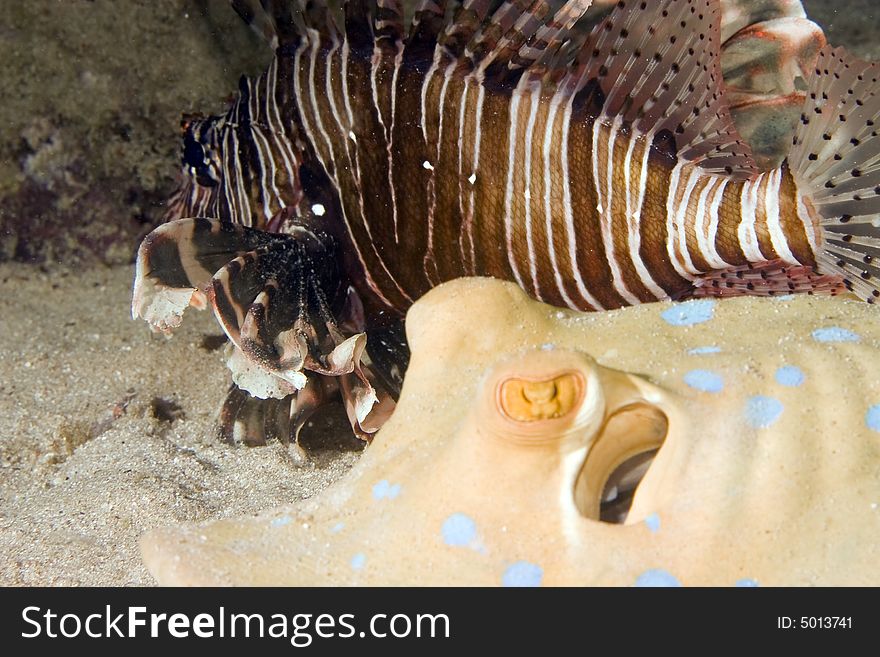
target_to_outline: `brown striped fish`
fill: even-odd
[[[790,154],[779,168],[760,171],[732,122],[719,65],[721,2],[708,0],[618,1],[613,11],[588,33],[577,28],[591,0],[570,0],[554,13],[543,0],[423,0],[406,30],[399,0],[347,0],[339,12],[319,0],[233,1],[234,8],[272,43],[276,56],[261,77],[241,80],[238,98],[225,115],[188,120],[184,127],[184,181],[169,207],[168,221],[150,234],[139,249],[132,311],[159,331],[171,331],[187,306],[211,307],[230,340],[229,360],[234,381],[220,418],[225,439],[257,445],[272,437],[294,442],[308,415],[340,392],[357,435],[370,436],[392,407],[408,359],[401,323],[408,306],[433,287],[456,277],[480,275],[512,280],[537,299],[563,307],[593,312],[658,300],[710,296],[848,291],[871,303],[877,298],[880,255],[880,68],[828,47],[820,50]]]

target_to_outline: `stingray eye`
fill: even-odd
[[[518,422],[534,422],[562,418],[574,410],[583,396],[584,381],[577,373],[565,373],[551,378],[535,380],[520,378],[510,378],[502,382],[499,389],[499,405],[507,417]]]

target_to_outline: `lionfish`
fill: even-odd
[[[268,38],[276,52],[269,68],[256,79],[242,79],[238,96],[226,114],[185,121],[183,161],[186,175],[163,224],[145,239],[138,253],[132,312],[165,333],[179,325],[185,307],[210,305],[230,341],[229,365],[234,382],[221,412],[221,432],[230,441],[262,445],[270,436],[295,445],[301,426],[320,404],[341,392],[353,429],[364,438],[374,432],[392,407],[408,360],[402,320],[409,306],[434,286],[460,276],[489,276],[514,281],[535,298],[562,307],[592,312],[665,299],[732,295],[849,291],[871,303],[880,296],[880,124],[879,66],[855,60],[841,49],[823,48],[809,77],[806,102],[786,161],[776,169],[761,172],[735,129],[725,97],[719,64],[720,2],[707,0],[620,1],[590,32],[574,29],[592,2],[571,0],[552,13],[544,0],[465,0],[451,11],[446,0],[421,0],[407,31],[400,0],[346,0],[340,13],[319,0],[233,1],[235,10]]]

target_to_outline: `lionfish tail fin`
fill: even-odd
[[[812,214],[820,227],[819,247],[816,259],[819,271],[824,274],[840,276],[847,288],[866,301],[873,303],[880,298],[880,95],[877,91],[880,78],[880,64],[861,61],[850,56],[843,48],[822,48],[810,82],[807,100],[789,157],[789,164]]]

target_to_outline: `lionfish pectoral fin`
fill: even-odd
[[[349,327],[338,319],[345,313],[340,292],[342,288],[333,241],[329,236],[312,232],[303,228],[294,234],[265,234],[263,244],[230,260],[211,278],[207,293],[216,317],[231,341],[228,363],[236,386],[251,397],[261,399],[290,399],[290,441],[295,442],[301,426],[315,409],[331,396],[330,391],[340,389],[349,409],[352,426],[359,436],[367,438],[376,430],[375,423],[366,421],[387,393],[376,390],[375,377],[364,368],[369,364],[365,352],[367,338],[363,332],[348,333]]]
[[[220,411],[218,426],[218,435],[224,442],[249,446],[264,446],[276,439],[286,445],[290,439],[290,417],[294,399],[291,394],[281,399],[270,398],[264,399],[254,396],[232,383]]]
[[[383,390],[361,385],[358,378],[352,375],[335,378],[309,373],[307,383],[301,390],[280,399],[256,397],[233,383],[230,387],[219,414],[216,433],[220,440],[229,444],[251,447],[271,445],[274,441],[288,448],[290,456],[300,463],[309,456],[299,442],[302,430],[317,411],[326,405],[338,402],[341,392],[346,412],[355,435],[367,443],[393,412],[395,403],[389,394]],[[362,411],[361,420],[356,419]]]
[[[404,322],[400,321],[387,327],[370,330],[368,334],[367,352],[374,367],[370,368],[376,373],[384,388],[397,398],[400,393],[405,373],[408,367],[411,353],[406,339]]]
[[[868,63],[852,57],[842,48],[826,47],[821,50],[807,90],[807,100],[800,119],[788,161],[801,195],[800,202],[813,220],[806,227],[810,233],[818,272],[837,278],[845,287],[870,304],[880,301],[880,163],[880,96],[877,92],[880,81],[880,63]]]
[[[325,404],[335,399],[335,386],[329,388],[321,377],[311,376],[302,389],[278,399],[257,397],[233,383],[228,392],[219,414],[217,432],[222,441],[231,444],[249,446],[264,446],[276,441],[289,449],[291,456],[300,461],[305,455],[299,444],[299,437],[302,429],[317,410]]]
[[[192,218],[169,222],[158,227],[144,239],[138,250],[132,304],[132,318],[141,318],[148,322],[153,330],[168,333],[181,324],[183,312],[190,306],[205,308],[207,300],[206,290],[215,272],[236,255],[249,251],[266,241],[258,231],[212,219]]]
[[[839,277],[821,274],[808,266],[788,264],[780,260],[759,264],[751,264],[713,272],[701,278],[696,287],[683,296],[687,298],[705,297],[758,296],[783,296],[796,293],[825,294],[834,295],[846,290]]]
[[[233,373],[233,382],[220,413],[218,432],[224,442],[249,446],[260,446],[276,441],[288,446],[296,459],[304,456],[299,444],[301,431],[313,414],[326,404],[334,402],[341,396],[351,426],[356,436],[362,440],[369,441],[391,414],[395,406],[394,399],[377,379],[368,363],[361,362],[363,335],[347,339],[336,351],[342,351],[333,357],[337,369],[331,370],[301,372],[302,384],[298,389],[270,372],[256,368],[235,347],[228,363]]]

